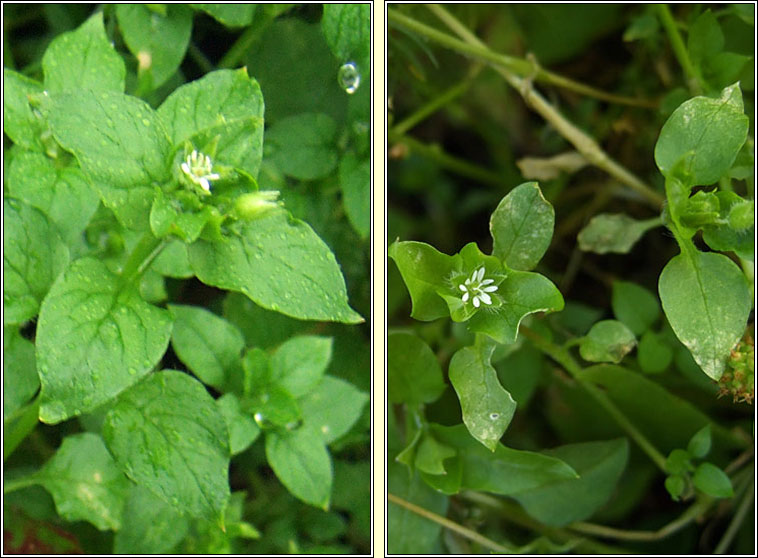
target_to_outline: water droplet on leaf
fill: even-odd
[[[345,91],[347,93],[352,95],[356,92],[360,84],[361,76],[356,64],[353,62],[347,62],[340,67],[338,73],[338,83]]]

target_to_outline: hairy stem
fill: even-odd
[[[167,240],[155,238],[150,231],[147,231],[138,242],[130,255],[121,272],[121,280],[122,284],[128,284],[139,279],[149,266],[160,253],[167,244]]]
[[[461,535],[470,540],[479,544],[484,547],[499,553],[512,554],[516,551],[493,541],[482,535],[455,522],[403,499],[389,492],[387,495],[389,501],[401,506],[418,515],[425,518]]]
[[[663,196],[605,153],[596,141],[564,117],[531,86],[532,76],[539,74],[527,74],[528,78],[519,77],[513,69],[513,64],[500,63],[494,65],[494,69],[520,94],[529,107],[542,116],[592,164],[605,171],[644,198],[655,210],[660,209],[664,200]],[[463,38],[463,43],[477,52],[486,51],[493,57],[503,56],[493,53],[444,8],[438,5],[429,5],[428,8],[456,33]],[[447,38],[446,44],[452,41],[457,45],[460,41],[416,22],[420,29],[435,33],[424,35],[436,41],[442,36]],[[530,65],[534,72],[535,66],[525,61],[520,61]],[[405,19],[411,18],[394,14]],[[389,10],[389,20],[393,12]]]
[[[657,4],[656,8],[660,21],[668,36],[674,53],[686,75],[690,91],[695,95],[702,93],[704,83],[699,71],[693,64],[689,57],[687,50],[668,5],[664,4]]]
[[[502,185],[504,181],[502,177],[496,173],[492,172],[470,162],[453,156],[446,153],[437,147],[427,145],[409,136],[400,136],[390,130],[388,134],[388,140],[392,143],[396,143],[405,144],[409,149],[418,153],[438,163],[441,167],[461,175],[487,184]]]
[[[659,469],[665,472],[665,457],[624,414],[607,395],[607,394],[595,385],[582,379],[581,376],[582,368],[566,349],[554,344],[522,324],[519,331],[536,346],[535,347],[564,367],[579,383],[612,417],[617,423],[637,444],[648,456]]]

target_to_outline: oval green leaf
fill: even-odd
[[[68,435],[53,456],[34,477],[42,485],[52,494],[57,510],[61,517],[69,521],[86,520],[101,530],[118,530],[122,523],[122,512],[129,488],[129,481],[117,466],[100,437],[92,433]]]
[[[45,214],[20,200],[5,197],[3,205],[3,295],[4,307],[3,318],[4,324],[21,324],[34,317],[37,313],[40,305],[55,280],[68,264],[69,251],[59,236],[57,228]]]
[[[168,158],[171,147],[163,125],[152,108],[142,100],[119,93],[109,92],[78,91],[51,97],[48,118],[57,142],[76,156],[83,170],[90,178],[92,183],[99,191],[105,205],[111,208],[125,227],[146,230],[153,197],[153,186],[162,184],[169,176]]]
[[[510,423],[516,408],[516,404],[512,397],[499,383],[496,371],[489,362],[495,345],[465,347],[454,354],[450,362],[449,377],[460,401],[464,423],[471,435],[491,451],[495,451],[502,436]]]
[[[359,323],[364,319],[348,306],[345,282],[332,251],[306,223],[289,217],[283,212],[276,212],[240,224],[239,228],[221,241],[211,242],[201,239],[189,246],[190,263],[198,278],[204,283],[221,288],[241,292],[262,307],[301,319]]]
[[[655,162],[665,176],[683,156],[689,152],[695,153],[688,161],[686,171],[691,174],[696,185],[708,185],[716,182],[727,173],[746,139],[749,125],[749,118],[744,114],[742,96],[739,82],[725,88],[718,99],[703,97],[696,97],[687,101],[677,108],[664,125],[655,147]]]
[[[579,474],[579,478],[563,480],[534,489],[512,495],[526,510],[530,515],[544,524],[554,527],[560,527],[576,521],[581,521],[589,518],[610,499],[626,465],[629,451],[627,439],[571,444],[542,452],[543,454],[560,459],[572,467]]]
[[[332,484],[332,468],[331,459],[321,436],[310,428],[302,426],[292,431],[272,432],[266,435],[266,456],[269,464],[279,479],[293,496],[307,503],[328,510]]]
[[[672,328],[679,339],[690,351],[700,367],[710,378],[717,380],[721,377],[731,350],[743,335],[752,304],[752,300],[746,279],[737,266],[723,254],[693,252],[678,255],[671,259],[662,272],[659,279],[659,292],[664,311]]]
[[[103,262],[92,259],[80,259],[71,264],[53,286],[42,304],[37,329],[37,364],[42,387],[40,399],[40,421],[53,424],[74,416],[90,411],[135,383],[158,363],[167,347],[171,331],[171,318],[168,312],[144,302],[135,285],[120,286],[118,277],[109,271]]]
[[[206,384],[220,389],[227,381],[227,375],[239,362],[244,346],[244,340],[240,331],[230,323],[222,318],[203,308],[183,305],[169,305],[168,308],[174,317],[174,324],[171,336],[172,347],[184,364]]]
[[[440,365],[430,347],[422,340],[414,335],[406,333],[394,333],[387,336],[388,379],[387,383],[389,400],[395,403],[407,403],[412,406],[435,401],[442,393],[446,387]]]
[[[126,69],[121,56],[116,52],[106,34],[103,22],[103,12],[98,12],[92,16],[76,30],[59,35],[50,43],[42,59],[45,89],[52,93],[86,90],[124,92]]]
[[[617,363],[636,346],[637,341],[631,330],[622,322],[615,320],[603,320],[593,325],[588,333],[581,341],[579,348],[580,355],[585,360],[592,362],[610,362]]]
[[[176,508],[190,515],[220,522],[230,494],[228,478],[229,455],[229,437],[225,421],[212,398],[201,383],[182,372],[167,370],[153,374],[121,395],[116,403],[106,416],[103,426],[103,434],[109,449],[124,472],[133,480]]]
[[[507,267],[515,270],[528,271],[535,267],[548,248],[553,234],[555,215],[553,207],[543,196],[538,184],[533,181],[517,186],[503,198],[496,209],[492,214],[490,222],[490,230],[493,240],[493,255],[501,259]]]
[[[729,498],[734,496],[734,491],[730,480],[724,471],[712,464],[707,462],[701,464],[697,467],[693,476],[693,483],[698,490],[710,496],[717,498]]]

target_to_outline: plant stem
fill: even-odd
[[[215,68],[212,63],[202,51],[196,46],[194,42],[190,42],[188,48],[188,52],[191,57],[199,67],[203,73],[208,73],[216,69]]]
[[[698,69],[693,65],[669,7],[665,4],[657,4],[656,7],[660,21],[667,33],[674,53],[686,75],[690,91],[696,95],[702,93],[704,84],[703,79]]]
[[[665,538],[685,527],[708,509],[714,500],[708,497],[702,497],[691,506],[679,517],[656,531],[636,531],[620,529],[584,522],[576,522],[567,527],[573,531],[600,537],[632,541],[645,541],[650,542]]]
[[[466,78],[465,80],[457,84],[430,101],[405,119],[392,127],[392,133],[401,136],[405,134],[412,128],[425,119],[467,91],[476,75],[480,72],[481,65],[476,65]]]
[[[6,494],[31,486],[36,485],[38,482],[36,475],[33,474],[31,475],[9,480],[4,480],[3,487],[3,493]]]
[[[140,277],[168,243],[165,239],[159,239],[153,236],[151,232],[147,231],[143,235],[134,248],[123,268],[121,272],[121,280],[122,284],[128,284]]]
[[[723,554],[727,551],[744,520],[747,513],[754,502],[755,496],[755,491],[754,480],[751,478],[749,487],[742,500],[726,531],[717,546],[714,552],[716,554]]]
[[[566,119],[531,86],[531,79],[522,79],[505,64],[499,64],[493,68],[504,77],[508,83],[518,91],[528,106],[537,112],[546,120],[566,139],[573,144],[582,155],[592,164],[603,170],[642,196],[653,207],[657,210],[663,205],[664,197],[606,154],[595,140]],[[428,8],[464,39],[465,43],[477,52],[485,51],[496,57],[503,56],[490,52],[483,43],[442,7],[437,5],[429,5]],[[457,45],[460,41],[425,26],[421,27],[435,32],[428,37],[436,40],[441,36],[446,38],[446,43],[453,40]],[[392,19],[393,10],[388,10],[388,17]],[[394,15],[409,20],[398,14]]]
[[[484,493],[465,491],[458,496],[475,503],[496,509],[509,522],[534,531],[552,540],[563,542],[575,541],[578,543],[574,549],[574,551],[603,554],[623,554],[632,552],[621,547],[611,546],[588,538],[579,538],[567,529],[561,528],[548,527],[540,523],[529,516],[522,510],[520,506],[507,500]]]
[[[532,77],[536,80],[561,87],[569,90],[605,101],[649,108],[656,108],[658,104],[653,101],[616,95],[583,84],[541,68],[535,62],[521,58],[493,52],[484,45],[468,40],[461,41],[400,13],[395,10],[389,9],[387,19],[404,28],[415,32],[458,52],[486,62],[500,66],[523,77]],[[444,10],[438,4],[425,5],[439,17],[439,13]]]
[[[398,136],[391,129],[388,133],[388,140],[392,143],[400,143],[404,144],[412,150],[436,162],[442,167],[458,174],[484,183],[498,185],[503,185],[504,181],[502,177],[496,173],[486,170],[463,159],[458,158],[448,154],[437,147],[427,145],[417,140],[410,136]]]
[[[39,405],[39,395],[32,401],[20,409],[10,417],[4,421],[3,452],[3,461],[7,460],[9,456],[13,453],[18,446],[36,427],[38,423]]]
[[[235,67],[248,51],[271,21],[273,21],[273,17],[263,10],[259,9],[256,11],[253,23],[247,27],[218,63],[218,69],[226,69]]]
[[[407,509],[416,514],[440,525],[465,537],[474,542],[478,543],[484,547],[499,553],[511,554],[516,551],[499,544],[476,532],[435,513],[427,510],[403,499],[391,493],[387,493],[387,497],[389,501]]]
[[[665,472],[665,458],[613,402],[608,395],[595,385],[583,379],[581,375],[582,368],[566,349],[554,344],[522,324],[519,331],[526,337],[541,351],[563,366],[579,383],[613,418],[617,423],[637,444],[650,458],[660,470]]]

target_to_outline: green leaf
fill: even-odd
[[[642,236],[649,230],[660,225],[661,221],[657,218],[643,221],[636,220],[624,214],[600,214],[593,217],[590,221],[579,233],[577,239],[581,250],[600,254],[611,253],[628,253]]]
[[[642,335],[637,348],[637,358],[640,368],[645,372],[650,374],[659,373],[667,369],[673,358],[673,350],[660,334],[656,333],[652,330],[648,330]]]
[[[696,469],[693,478],[693,483],[698,490],[710,496],[717,498],[730,498],[734,496],[734,491],[730,479],[723,470],[710,463],[701,463]]]
[[[678,448],[671,451],[667,457],[664,466],[664,471],[672,475],[682,475],[694,470],[691,460],[693,456],[688,452]]]
[[[42,386],[40,420],[51,425],[92,410],[135,383],[158,363],[167,347],[171,330],[171,319],[168,312],[144,302],[134,285],[120,285],[118,277],[109,271],[103,262],[92,259],[81,259],[72,263],[51,288],[41,307],[37,330],[37,364]]]
[[[10,194],[41,210],[53,221],[60,232],[62,238],[69,247],[75,246],[98,206],[99,197],[89,184],[80,169],[73,167],[57,168],[54,161],[40,153],[26,151],[20,153],[12,160],[8,175],[8,189]]]
[[[345,283],[337,263],[330,249],[306,223],[277,212],[242,224],[226,238],[218,242],[199,240],[189,247],[190,264],[201,282],[220,288],[242,292],[262,307],[301,319],[335,321],[347,323],[358,323],[364,320],[348,306]]]
[[[690,351],[701,369],[712,379],[717,380],[721,377],[731,350],[743,334],[751,307],[751,296],[744,276],[737,266],[724,255],[713,253],[694,251],[678,255],[671,259],[662,272],[659,279],[659,292],[665,314],[678,338]]]
[[[687,450],[694,458],[703,458],[710,452],[711,446],[711,425],[709,424],[704,427],[694,434],[688,443]]]
[[[174,145],[178,145],[189,139],[198,149],[202,149],[206,143],[219,137],[217,157],[213,160],[241,168],[254,177],[258,176],[263,150],[264,101],[257,81],[249,77],[245,68],[235,70],[220,70],[208,73],[202,78],[178,87],[163,103],[158,109],[158,114],[163,122]]]
[[[719,201],[719,213],[720,223],[703,226],[703,239],[712,250],[725,251],[735,251],[741,258],[753,261],[755,249],[754,242],[755,237],[754,216],[754,203],[743,199],[733,192],[721,191],[715,194]]]
[[[228,27],[240,27],[249,25],[253,22],[253,17],[256,11],[256,5],[250,4],[189,4],[194,10],[201,10],[211,16],[219,22]]]
[[[371,219],[371,171],[369,158],[360,159],[352,154],[347,154],[341,158],[339,169],[339,179],[343,197],[343,203],[350,223],[363,239],[370,235]]]
[[[212,398],[200,383],[184,373],[172,370],[164,370],[153,374],[123,393],[107,415],[103,427],[103,437],[119,465],[130,478],[176,508],[190,515],[218,522],[223,518],[223,512],[230,495],[228,477],[229,456],[228,433],[225,421]]]
[[[584,369],[580,374],[580,379],[591,382],[604,389],[608,396],[648,439],[662,452],[667,453],[676,448],[686,447],[693,431],[703,427],[711,422],[706,415],[690,403],[672,394],[655,382],[636,372],[615,365],[597,365]],[[735,442],[724,429],[713,426],[714,437],[718,438],[720,446],[735,448]],[[602,417],[596,416],[593,420],[603,422],[612,420],[610,416],[601,411]]]
[[[335,57],[342,63],[354,61],[366,72],[370,69],[371,39],[371,7],[367,4],[325,4],[321,24],[325,39]]]
[[[660,315],[661,309],[657,299],[654,294],[647,289],[634,283],[623,281],[614,281],[612,287],[612,306],[615,317],[622,322],[636,335],[640,335],[650,328]]]
[[[538,184],[534,182],[527,182],[512,189],[501,201],[491,217],[490,230],[493,240],[493,255],[502,260],[507,267],[515,270],[526,271],[533,269],[545,253],[552,239],[555,217],[554,208],[543,196]]]
[[[189,519],[145,488],[138,485],[132,484],[124,506],[122,526],[115,534],[113,553],[118,554],[136,555],[141,554],[160,554],[171,553],[179,542],[185,537],[189,529]]]
[[[701,14],[688,28],[687,47],[692,64],[698,67],[702,67],[705,61],[709,58],[723,50],[724,44],[724,36],[716,18],[709,8]]]
[[[387,532],[392,534],[387,538],[387,554],[425,554],[434,553],[441,530],[440,525],[389,500],[387,504]],[[448,497],[435,491],[422,481],[415,472],[410,478],[404,467],[389,461],[387,465],[387,475],[388,491],[404,500],[438,515],[445,516],[449,501]],[[469,434],[463,434],[470,439]]]
[[[490,363],[491,356],[495,346],[491,344],[486,346],[465,347],[454,354],[450,362],[449,377],[461,404],[464,423],[471,435],[491,451],[495,451],[499,444],[500,439],[510,423],[517,405],[509,393],[501,386],[497,378],[497,373]]]
[[[305,395],[315,387],[322,379],[331,359],[332,353],[332,338],[302,335],[291,338],[282,344],[270,358],[270,381],[285,389],[296,398]]]
[[[42,59],[45,89],[52,94],[80,90],[123,92],[126,72],[124,62],[111,44],[105,32],[102,12],[93,15],[76,30],[59,35],[50,43]]]
[[[291,394],[283,388],[274,384],[259,387],[253,397],[244,399],[242,403],[242,409],[253,416],[257,424],[262,428],[271,429],[277,427],[290,429],[298,425],[301,419],[301,412],[299,404]]]
[[[55,280],[68,264],[70,252],[60,238],[56,227],[45,214],[21,201],[5,196],[3,206],[3,273],[4,277],[3,290],[4,311],[3,316],[4,325],[23,323],[37,315],[39,307]]]
[[[177,70],[186,53],[192,30],[192,22],[193,12],[183,5],[167,4],[166,14],[162,15],[151,11],[146,5],[132,4],[116,4],[116,15],[121,33],[130,52],[137,58],[139,80],[146,79],[149,86],[145,90],[155,90],[167,81]]]
[[[679,501],[681,496],[684,491],[686,486],[686,482],[684,477],[680,475],[672,475],[665,478],[665,487],[668,492],[673,500]]]
[[[443,463],[447,458],[454,457],[457,453],[455,450],[445,445],[440,443],[430,434],[426,433],[423,437],[416,452],[415,463],[416,469],[430,475],[445,475],[446,473]]]
[[[58,514],[68,521],[88,521],[101,530],[118,530],[122,523],[122,511],[129,487],[129,481],[119,469],[99,436],[90,433],[68,435],[53,456],[34,477],[53,496]]]
[[[677,108],[663,126],[655,148],[655,160],[662,173],[666,175],[682,157],[689,152],[695,153],[686,165],[686,172],[691,174],[696,185],[707,185],[716,182],[727,173],[746,139],[750,121],[743,111],[742,93],[738,83],[725,88],[718,99],[703,97],[696,97],[687,101]]]
[[[293,496],[307,503],[328,510],[332,484],[332,468],[331,459],[321,436],[309,428],[302,426],[292,431],[272,432],[266,435],[266,456],[269,464],[279,479]]]
[[[302,180],[314,180],[328,176],[337,165],[336,136],[337,129],[336,122],[328,115],[321,113],[303,113],[279,120],[265,132],[266,157],[287,175]]]
[[[149,211],[153,198],[153,185],[160,185],[169,178],[168,160],[170,144],[162,124],[152,109],[142,100],[119,93],[107,92],[78,91],[52,97],[48,117],[56,139],[64,148],[74,153],[84,171],[98,190],[105,205],[114,211],[120,222],[128,228],[147,229]]]
[[[412,299],[412,306],[411,317],[421,321],[430,321],[449,315],[448,307],[444,300],[437,294],[437,289],[443,289],[447,287],[446,279],[455,271],[455,258],[442,253],[427,244],[419,242],[403,242],[397,241],[388,247],[388,254],[395,262],[401,274]]]
[[[533,272],[510,271],[503,282],[499,286],[497,293],[502,300],[502,304],[496,308],[486,308],[476,313],[471,319],[468,326],[471,332],[484,333],[500,343],[512,343],[517,339],[519,325],[525,316],[538,312],[552,312],[562,310],[564,305],[563,297],[554,284],[544,276]]]
[[[21,336],[17,328],[7,328],[3,327],[3,422],[7,421],[17,411],[27,404],[36,393],[40,384],[36,369],[34,344]]]
[[[406,403],[413,407],[423,403],[430,403],[436,400],[442,393],[446,387],[440,366],[433,352],[425,342],[414,335],[405,333],[392,333],[387,336],[387,383],[389,400],[394,403]]]
[[[43,124],[41,118],[37,116],[29,103],[28,96],[42,93],[44,87],[40,83],[5,67],[3,73],[3,131],[15,144],[27,149],[42,152],[44,148],[39,136],[43,129]]]
[[[463,470],[461,482],[461,489],[491,492],[496,494],[511,495],[566,479],[576,478],[577,474],[569,465],[557,458],[534,452],[515,450],[498,443],[494,452],[488,450],[470,436],[464,425],[449,427],[431,424],[430,429],[436,440],[456,450]]]
[[[227,375],[239,361],[244,347],[244,338],[237,328],[222,318],[203,308],[183,305],[167,305],[174,319],[174,324],[171,336],[171,344],[181,361],[206,384],[220,389],[227,380]]]
[[[563,480],[534,489],[512,495],[526,510],[530,515],[546,525],[560,527],[576,521],[581,521],[589,518],[611,498],[621,475],[627,463],[629,450],[627,439],[618,439],[609,441],[572,444],[541,452],[547,455],[560,459],[569,465],[579,474],[579,478]]]
[[[325,443],[329,444],[347,433],[360,417],[366,404],[369,400],[369,396],[349,382],[327,375],[322,379],[320,383],[299,399],[304,425],[314,431],[320,433]]]
[[[236,455],[244,451],[255,442],[260,433],[260,428],[251,416],[243,411],[241,407],[240,401],[234,393],[227,393],[215,401],[226,422],[229,433],[231,454]]]
[[[581,341],[579,348],[580,355],[585,360],[592,362],[610,362],[617,363],[636,346],[636,339],[633,333],[622,322],[615,320],[604,320],[595,324]]]
[[[194,276],[190,267],[187,252],[187,247],[185,243],[176,239],[169,242],[153,262],[149,269],[167,277],[178,278],[188,278]]]

